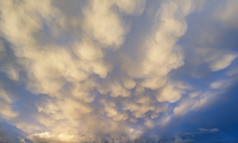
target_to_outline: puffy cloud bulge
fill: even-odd
[[[203,38],[203,32],[190,37],[203,44],[194,44],[189,41],[184,46],[180,39],[190,30],[187,22],[190,16],[202,13],[206,4],[211,5],[212,2],[189,0],[162,0],[158,1],[134,0],[80,0],[58,1],[48,0],[35,1],[27,0],[9,0],[0,2],[0,118],[24,133],[18,137],[19,142],[63,142],[123,142],[134,141],[155,128],[165,128],[173,120],[191,111],[204,107],[227,88],[237,78],[233,63],[237,57],[237,53],[231,48],[222,48],[213,46],[220,39],[213,35],[209,35],[211,40]],[[222,1],[220,7],[211,9],[208,13],[212,22],[219,22],[222,28],[237,28],[237,20],[233,18],[236,10],[234,6],[236,2],[232,0]],[[215,79],[211,76],[210,80],[205,80],[207,73],[222,72],[221,76]],[[203,81],[200,85],[192,82],[187,78]],[[204,70],[192,71],[186,71],[191,68],[197,69],[197,67],[204,67]],[[224,13],[218,14],[222,9]],[[200,73],[199,77],[194,75]],[[208,30],[206,34],[210,34]]]

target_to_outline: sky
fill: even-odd
[[[238,49],[238,15],[238,0],[83,0],[0,0],[0,143],[137,143],[238,143]]]

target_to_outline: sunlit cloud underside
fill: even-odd
[[[182,127],[173,128],[181,123],[177,121],[186,122],[185,116],[204,110],[212,106],[219,107],[215,103],[219,98],[226,99],[226,94],[231,87],[235,85],[238,75],[237,47],[238,43],[238,24],[237,9],[238,1],[233,0],[85,0],[0,0],[0,142],[7,143],[27,143],[31,142],[38,143],[61,143],[108,142],[112,143],[127,142],[159,142],[163,143],[176,142],[195,142],[206,134],[217,134],[223,130],[215,125],[196,127],[192,130],[186,130]]]

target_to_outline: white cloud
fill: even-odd
[[[126,13],[130,15],[141,15],[143,13],[146,1],[147,0],[133,0],[129,1],[125,0],[116,0],[116,2],[118,6],[121,11]]]
[[[228,87],[229,87],[232,82],[231,80],[219,80],[214,82],[213,81],[210,85],[210,88],[213,89],[219,89],[217,90],[221,89],[219,90],[224,89]]]
[[[227,50],[222,49],[218,50],[214,48],[210,47],[200,47],[195,50],[196,51],[196,55],[201,57],[203,59],[199,59],[201,60],[207,64],[208,64],[209,67],[211,71],[217,71],[222,70],[230,66],[235,59],[237,58],[237,54],[235,52],[231,52]]]
[[[213,71],[217,71],[227,68],[232,62],[233,61],[236,59],[237,55],[233,54],[225,54],[227,55],[222,55],[224,56],[220,57],[212,62],[210,66],[211,70]]]
[[[157,98],[158,101],[161,102],[169,102],[173,103],[179,100],[180,99],[183,92],[183,91],[180,90],[175,88],[173,85],[166,85],[168,86],[164,87],[161,93],[159,91]]]
[[[161,126],[165,127],[172,121],[174,116],[181,116],[191,110],[199,109],[210,101],[218,88],[222,87],[223,83],[218,80],[208,86],[203,93],[198,87],[188,80],[184,82],[177,76],[187,73],[181,70],[186,64],[187,56],[183,45],[179,43],[180,38],[185,34],[188,27],[186,19],[192,12],[201,10],[203,1],[198,2],[194,0],[160,1],[160,5],[156,6],[157,10],[152,14],[154,22],[137,23],[147,18],[142,12],[151,8],[146,6],[146,0],[135,1],[117,0],[113,1],[107,0],[101,1],[93,0],[82,2],[79,7],[65,8],[62,3],[45,0],[37,2],[26,0],[24,2],[14,1],[0,2],[1,22],[0,35],[5,40],[1,39],[0,56],[1,74],[7,74],[0,77],[1,83],[6,82],[7,89],[14,89],[9,92],[3,88],[0,92],[1,106],[0,116],[25,133],[33,142],[72,142],[76,141],[83,142],[101,142],[105,140],[123,142],[133,141],[141,136],[148,130]],[[214,71],[228,68],[238,55],[228,51],[223,54],[222,50],[216,53],[212,50],[200,49],[197,56]],[[141,26],[149,31],[146,33],[134,32]],[[134,35],[140,33],[142,38],[138,41]],[[141,43],[134,47],[127,43],[136,42]],[[26,102],[30,105],[21,105]],[[17,111],[13,109],[20,107]]]
[[[193,92],[189,94],[189,97],[194,98],[200,95],[202,93],[198,92]]]
[[[123,23],[119,15],[112,10],[114,3],[113,1],[107,1],[109,0],[102,1],[100,2],[96,0],[93,0],[89,2],[89,7],[84,9],[85,20],[85,24],[84,24],[86,32],[89,32],[90,36],[91,36],[97,40],[102,44],[106,46],[120,46],[124,40],[124,36],[126,32],[123,27]]]
[[[9,120],[10,120],[17,117],[19,113],[18,112],[13,110],[12,108],[12,104],[15,104],[11,102],[13,102],[9,95],[10,94],[6,92],[3,88],[1,84],[3,83],[0,83],[0,109],[1,107],[0,114],[1,116]]]
[[[199,131],[203,132],[214,133],[221,131],[217,128],[214,128],[210,129],[199,128]]]
[[[192,101],[188,100],[186,101],[184,101],[177,106],[175,107],[173,111],[175,116],[182,116],[189,111],[189,109],[193,103]]]

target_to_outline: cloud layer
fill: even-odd
[[[176,119],[189,113],[206,107],[219,95],[225,92],[228,87],[238,78],[235,66],[237,61],[237,51],[229,43],[237,44],[233,41],[221,41],[227,29],[237,29],[237,22],[234,14],[236,1],[221,2],[221,7],[214,8],[214,1],[179,0],[175,1],[171,0],[150,1],[140,0],[106,0],[100,1],[94,0],[84,1],[71,0],[67,1],[61,0],[56,1],[44,0],[36,2],[28,0],[10,0],[0,2],[0,119],[23,133],[18,138],[20,142],[105,142],[121,142],[136,141],[151,131],[166,128]],[[201,132],[215,132],[219,129],[201,129]],[[0,137],[6,133],[0,129]],[[4,142],[8,138],[1,138]],[[161,138],[158,134],[157,141]],[[220,47],[227,44],[228,47]],[[220,14],[220,10],[225,12]]]

